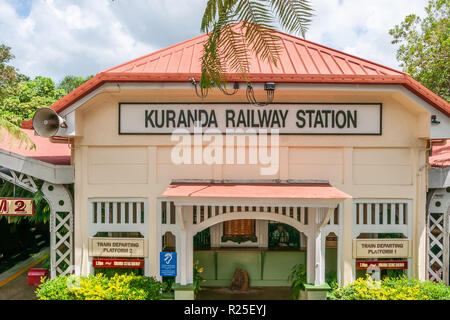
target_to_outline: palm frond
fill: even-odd
[[[0,141],[3,141],[8,135],[9,139],[9,147],[12,148],[14,144],[14,142],[18,142],[20,148],[23,144],[26,149],[30,149],[34,150],[36,147],[34,143],[28,135],[19,127],[14,124],[3,118],[0,118]]]
[[[226,84],[224,73],[233,71],[241,74],[246,81],[246,74],[250,68],[249,55],[254,54],[260,59],[276,66],[282,49],[281,39],[274,31],[277,20],[282,27],[289,32],[301,33],[304,37],[312,17],[312,9],[308,0],[208,0],[201,24],[201,31],[209,32],[208,39],[204,45],[204,53],[201,60],[202,66],[202,75],[199,87],[203,90],[209,88],[213,85],[223,88]]]
[[[245,36],[242,30],[235,31],[232,25],[227,25],[222,28],[221,36],[219,40],[219,44],[220,54],[221,59],[226,62],[225,70],[233,70],[239,72],[243,75],[249,70],[249,63],[247,45]]]
[[[223,29],[233,22],[233,15],[230,8],[225,11],[220,11],[217,20],[213,25],[212,30],[209,35],[207,42],[204,45],[204,53],[201,60],[202,70],[202,77],[200,81],[200,86],[202,90],[202,96],[204,96],[203,89],[209,89],[213,84],[219,87],[224,87],[226,82],[224,78],[224,74],[226,71],[225,62],[221,53],[221,40]]]
[[[203,16],[200,30],[203,32],[208,32],[213,29],[216,22],[218,22],[221,13],[223,18],[223,13],[234,7],[238,0],[208,0]]]
[[[304,39],[313,15],[313,10],[310,4],[309,0],[267,0],[271,5],[272,9],[276,16],[280,24],[287,32],[292,33],[296,33],[300,32]]]
[[[277,66],[278,57],[281,49],[279,36],[272,31],[275,29],[274,22],[275,22],[270,9],[266,2],[261,0],[241,0],[236,9],[236,14],[239,20],[243,21],[242,29],[245,29],[245,36],[249,46],[262,60],[267,60],[271,63]]]

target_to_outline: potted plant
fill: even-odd
[[[204,280],[201,274],[203,271],[203,267],[200,267],[199,265],[199,261],[197,260],[194,264],[194,274],[193,278],[194,282],[193,284],[194,286],[194,298],[198,298],[197,297],[198,292],[201,290],[201,284],[207,280]]]
[[[292,269],[287,280],[291,282],[292,296],[295,299],[302,300],[306,300],[306,296],[305,285],[307,279],[306,276],[306,268],[301,264],[295,264]]]

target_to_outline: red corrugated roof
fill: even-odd
[[[432,167],[446,167],[450,166],[450,140],[446,140],[444,145],[434,145],[432,149],[432,156],[429,157],[429,162]]]
[[[347,194],[326,183],[290,183],[286,184],[274,183],[186,183],[172,183],[164,192],[161,196],[168,197],[208,197],[231,198],[273,198],[296,199],[346,199],[352,197]]]
[[[313,75],[317,74],[326,75],[403,75],[404,73],[321,45],[287,34],[277,32],[280,36],[283,44],[277,67],[259,59],[255,56],[251,57],[249,74],[278,74],[301,75],[308,74]],[[204,44],[207,39],[207,33],[194,38],[171,46],[104,71],[106,73],[146,73],[151,74],[155,73],[164,74],[199,74],[201,67],[200,61]]]
[[[261,61],[255,55],[250,58],[250,70],[246,77],[252,82],[263,82],[272,81],[280,83],[370,84],[398,84],[402,85],[450,117],[450,104],[413,79],[407,74],[382,65],[341,52],[282,32],[274,31],[280,36],[283,47],[277,68],[265,61]],[[187,82],[192,76],[199,81],[201,73],[201,66],[200,59],[202,55],[203,45],[207,38],[207,33],[182,42],[103,71],[52,105],[51,108],[58,112],[63,110],[76,101],[97,88],[107,82]],[[243,81],[240,74],[230,73],[226,75],[228,81]]]
[[[26,148],[24,146],[20,147],[15,142],[10,149],[9,142],[9,137],[0,142],[0,149],[1,149],[17,154],[45,162],[57,165],[70,165],[71,153],[71,149],[67,144],[59,143],[52,143],[49,139],[34,135],[34,130],[23,129],[28,136],[32,139],[36,146],[35,150],[24,149]]]

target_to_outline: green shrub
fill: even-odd
[[[175,277],[162,277],[162,287],[163,293],[169,293],[173,292],[173,286],[175,282]]]
[[[386,278],[380,281],[374,281],[369,275],[365,278],[360,278],[345,286],[336,286],[328,295],[328,299],[335,300],[450,300],[450,288],[443,284],[429,281],[420,281],[416,279],[409,279],[405,276],[394,278]]]
[[[36,294],[39,300],[73,300],[76,298],[73,292],[69,288],[70,284],[73,282],[74,276],[61,276],[51,280],[49,280],[41,284],[36,290]]]
[[[288,277],[288,281],[292,282],[291,283],[292,295],[293,299],[298,299],[299,293],[300,295],[300,291],[305,289],[304,284],[305,284],[307,280],[306,269],[303,264],[298,264],[294,265]]]
[[[337,272],[334,270],[330,270],[332,271],[327,272],[325,276],[325,281],[331,288],[335,288],[338,284],[337,277]]]
[[[194,297],[197,297],[198,292],[201,290],[201,284],[207,280],[202,279],[204,278],[201,275],[204,269],[202,269],[204,268],[199,266],[199,262],[198,260],[194,263],[193,274],[193,279],[194,293]]]
[[[62,276],[46,282],[40,285],[36,291],[37,299],[44,300],[156,300],[161,298],[161,283],[154,278],[127,274],[117,275],[109,278],[102,274],[97,274],[86,277]]]

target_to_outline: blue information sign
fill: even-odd
[[[160,252],[160,276],[169,277],[176,277],[177,275],[177,253],[175,252]]]

